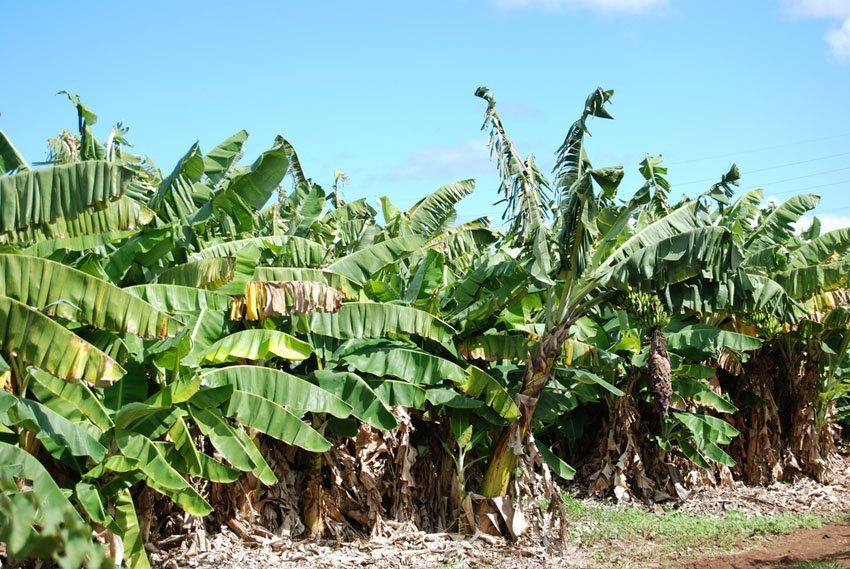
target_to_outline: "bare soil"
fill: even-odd
[[[850,567],[850,521],[845,523],[825,525],[820,528],[800,530],[789,535],[778,536],[771,538],[761,545],[739,553],[715,558],[688,562],[682,566],[687,569],[748,569],[772,567],[794,567],[804,562],[820,562],[837,564],[843,567]]]

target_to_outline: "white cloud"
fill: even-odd
[[[534,8],[555,11],[571,8],[585,8],[604,13],[632,13],[649,11],[650,9],[667,5],[667,0],[493,0],[494,4],[501,9]]]
[[[850,0],[785,0],[784,3],[791,14],[798,17],[839,19],[850,18]]]
[[[821,223],[821,234],[838,229],[850,227],[850,215],[836,215],[828,213],[814,216],[806,216],[801,219],[794,225],[798,232],[802,232],[810,227],[813,217],[817,217]]]
[[[826,33],[825,38],[833,54],[837,57],[843,59],[850,59],[850,18],[846,18],[841,27],[833,27]]]
[[[790,14],[796,17],[821,19],[844,20],[840,26],[834,25],[827,31],[824,37],[833,55],[840,59],[850,59],[850,0],[784,0],[783,3]]]
[[[490,163],[488,148],[486,142],[477,140],[469,140],[458,144],[447,146],[437,146],[420,150],[381,179],[395,181],[441,179],[470,177],[477,174],[495,172],[495,165]]]

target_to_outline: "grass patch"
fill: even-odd
[[[840,564],[833,562],[805,562],[794,565],[792,569],[842,569],[842,566]]]
[[[731,509],[722,518],[689,514],[673,510],[656,513],[640,508],[626,506],[586,505],[569,496],[564,496],[570,527],[570,537],[598,550],[595,555],[598,560],[608,563],[633,562],[637,560],[682,559],[695,556],[725,553],[760,540],[769,535],[786,534],[798,529],[819,527],[829,520],[825,517],[812,514],[782,514],[774,516],[747,516]]]

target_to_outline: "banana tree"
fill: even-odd
[[[552,371],[576,322],[605,301],[613,291],[652,291],[699,276],[720,280],[741,261],[729,230],[711,224],[704,205],[699,201],[690,201],[642,227],[632,227],[629,223],[636,210],[646,203],[646,192],[641,192],[623,206],[614,205],[614,200],[622,172],[619,168],[593,169],[584,148],[589,117],[612,118],[605,107],[614,93],[599,89],[590,94],[580,118],[573,124],[557,154],[553,194],[554,210],[547,210],[549,185],[536,168],[532,159],[521,160],[507,136],[495,109],[495,100],[484,87],[476,93],[488,102],[485,126],[490,128],[491,150],[498,156],[511,227],[505,238],[506,243],[519,248],[518,260],[526,265],[533,279],[546,287],[545,322],[538,346],[526,363],[521,386],[515,401],[523,414],[502,431],[493,448],[481,490],[486,497],[506,494],[522,442],[525,438],[541,393],[552,377]]]
[[[847,252],[850,248],[850,231],[840,229],[821,234],[817,217],[806,231],[798,232],[794,226],[819,203],[819,197],[812,195],[798,195],[780,204],[761,205],[763,191],[755,190],[742,196],[720,221],[733,231],[744,252],[743,268],[754,279],[773,284],[787,295],[792,309],[776,314],[764,309],[736,310],[726,313],[725,320],[735,319],[739,327],[745,327],[764,339],[764,346],[745,362],[732,361],[725,371],[734,379],[734,390],[742,408],[739,426],[745,435],[735,449],[742,475],[754,482],[770,482],[798,470],[822,480],[829,475],[828,455],[833,450],[830,394],[841,378],[835,373],[848,348],[842,341],[846,323],[843,316],[847,303]]]

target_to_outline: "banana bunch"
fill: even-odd
[[[656,294],[639,291],[631,291],[618,294],[615,302],[632,316],[639,328],[646,330],[666,327],[670,321],[669,315],[663,306],[660,299]]]
[[[767,338],[772,338],[782,331],[783,327],[780,319],[766,311],[761,310],[749,314],[747,318],[756,329],[758,333]]]

